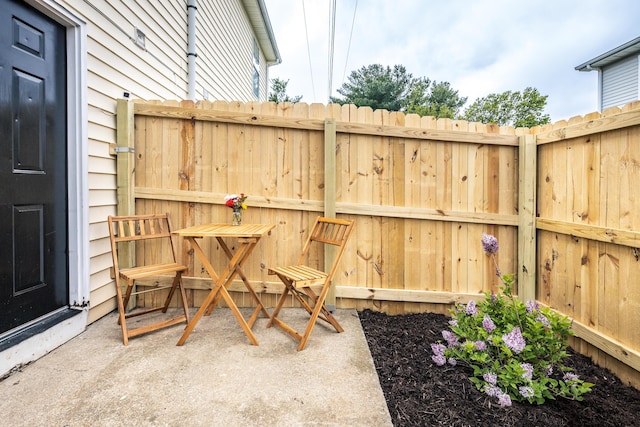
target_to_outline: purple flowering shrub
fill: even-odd
[[[445,364],[467,366],[473,370],[473,375],[470,379],[479,390],[496,399],[500,406],[510,406],[513,401],[541,404],[546,400],[561,397],[582,400],[582,394],[589,392],[593,384],[583,381],[562,363],[567,356],[567,338],[572,335],[570,319],[545,307],[541,307],[534,301],[523,302],[514,297],[511,290],[515,281],[513,275],[501,273],[494,258],[499,244],[494,236],[483,234],[482,243],[484,250],[493,259],[497,274],[503,282],[500,295],[487,292],[485,300],[479,302],[471,301],[466,304],[457,304],[453,310],[449,329],[442,332],[443,341],[431,345],[433,354],[432,359],[439,367]]]

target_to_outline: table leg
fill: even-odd
[[[218,237],[216,238],[229,258],[229,263],[221,277],[224,277],[225,288],[230,285],[238,270],[238,268],[246,259],[257,242],[252,240],[251,242],[247,241],[241,243],[240,248],[233,255],[222,238]],[[222,295],[218,294],[209,305],[205,314],[210,315],[217,305]]]
[[[258,239],[254,239],[248,240],[242,243],[236,254],[232,256],[228,265],[223,274],[218,276],[203,251],[193,238],[187,237],[193,247],[194,251],[201,261],[209,274],[215,280],[212,289],[205,299],[193,318],[188,324],[183,334],[177,344],[179,346],[183,345],[199,320],[210,308],[212,311],[220,297],[226,301],[233,314],[252,344],[258,345],[257,339],[236,305],[226,289],[237,272],[238,266],[245,261],[257,243]]]
[[[235,270],[242,280],[245,286],[253,298],[257,305],[256,309],[248,322],[250,327],[252,327],[259,313],[262,313],[265,318],[270,318],[269,313],[263,305],[259,297],[249,282],[242,269],[242,267],[246,259],[257,243],[256,241],[250,251],[242,257]],[[223,250],[230,260],[233,258],[233,254],[223,239],[218,237],[217,239]],[[211,305],[207,311],[206,315],[210,314],[219,300],[220,294],[218,298],[214,299]]]
[[[236,305],[224,286],[220,287],[220,293],[222,294],[222,298],[226,301],[235,317],[238,322],[249,339],[252,345],[258,345],[258,341]]]
[[[210,304],[222,286],[222,282],[216,273],[211,264],[197,242],[193,237],[187,237],[187,239],[190,243],[196,254],[203,264],[208,273],[212,279],[212,288],[211,290],[194,316],[188,324],[177,344],[177,346],[182,346],[206,310],[207,306]]]

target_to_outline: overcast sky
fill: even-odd
[[[548,95],[546,111],[553,122],[597,111],[597,72],[577,72],[574,67],[640,36],[640,0],[382,0],[337,0],[334,43],[332,94],[338,96],[336,91],[353,71],[372,64],[387,66],[402,65],[415,77],[425,77],[437,81],[448,81],[460,96],[468,96],[468,104],[480,97],[509,90],[522,91],[529,86],[537,88],[544,95]],[[283,63],[270,68],[269,77],[289,80],[287,92],[290,96],[303,95],[302,101],[327,103],[329,90],[329,68],[330,0],[265,0]]]

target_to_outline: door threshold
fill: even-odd
[[[0,335],[0,352],[12,347],[36,335],[45,331],[53,326],[83,312],[81,310],[73,309],[68,307],[64,307],[19,327],[9,331],[2,335]]]

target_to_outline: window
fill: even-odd
[[[253,92],[256,97],[259,98],[259,88],[260,90],[259,83],[259,74],[258,70],[254,69],[253,78]]]
[[[259,70],[260,62],[260,49],[256,39],[254,37],[253,42],[253,59],[254,67]]]
[[[253,76],[253,93],[258,100],[260,96],[260,84],[259,86],[260,78],[260,49],[256,39],[253,37],[253,65],[254,69]]]

